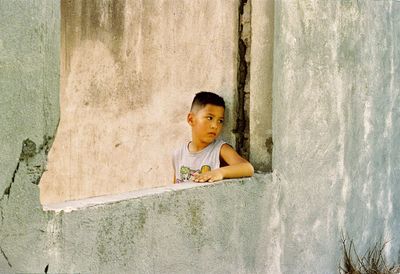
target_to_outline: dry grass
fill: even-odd
[[[341,265],[339,267],[339,273],[342,274],[400,274],[400,266],[390,265],[387,264],[383,251],[387,243],[377,242],[372,248],[368,249],[366,253],[361,257],[358,254],[351,239],[348,244],[344,237],[342,238],[343,252],[343,257]]]

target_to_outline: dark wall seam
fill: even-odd
[[[250,34],[246,32],[245,28],[248,28],[251,23],[250,19],[251,15],[251,11],[247,12],[246,9],[251,10],[251,4],[250,0],[241,0],[240,2],[238,14],[238,56],[237,79],[237,117],[236,126],[233,132],[236,134],[236,148],[240,155],[249,160],[249,149],[250,145],[249,134],[249,103],[250,98],[249,89],[250,67],[250,60],[246,59],[250,57],[250,47],[251,43]]]

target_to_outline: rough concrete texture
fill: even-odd
[[[400,184],[400,127],[400,110],[399,83],[400,3],[396,1],[328,1],[321,3],[313,1],[276,1],[275,19],[274,76],[273,84],[273,124],[274,142],[273,165],[275,177],[282,189],[280,212],[281,224],[280,247],[277,251],[280,255],[280,273],[336,273],[340,251],[337,247],[342,232],[355,240],[356,246],[363,250],[380,238],[389,241],[385,250],[391,261],[396,262],[400,245]]]
[[[255,179],[247,179],[185,190],[179,190],[97,206],[71,212],[44,212],[39,201],[39,189],[37,184],[46,164],[46,156],[56,130],[58,120],[59,52],[60,4],[54,1],[7,2],[1,1],[1,68],[6,76],[1,78],[1,137],[9,142],[2,142],[1,150],[2,166],[0,215],[0,273],[40,273],[46,270],[50,273],[64,272],[99,273],[204,273],[237,272],[252,273],[266,267],[268,253],[263,252],[268,244],[262,240],[263,235],[269,235],[267,224],[276,224],[276,222],[266,222],[277,210],[272,205],[274,192],[265,190],[271,180],[269,176],[260,175]],[[227,43],[236,43],[230,39]]]
[[[58,120],[59,70],[53,68],[58,68],[59,64],[59,13],[57,9],[57,4],[52,1],[31,1],[27,3],[23,1],[1,1],[0,16],[1,20],[0,29],[0,69],[1,73],[0,82],[0,161],[1,165],[0,172],[0,198],[4,191],[11,185],[19,166],[19,161],[29,163],[29,171],[34,182],[41,175],[44,165],[40,163],[35,164],[29,159],[38,154],[45,158],[45,151],[54,135]]]
[[[52,1],[0,1],[0,64],[1,68],[0,129],[1,144],[0,255],[0,273],[25,272],[47,272],[121,273],[337,273],[341,250],[340,239],[342,231],[354,239],[356,246],[362,250],[381,238],[389,241],[386,250],[390,262],[396,260],[400,245],[399,187],[400,130],[396,125],[400,123],[399,72],[400,7],[396,1],[332,1],[321,3],[309,1],[275,1],[275,31],[273,95],[273,120],[274,142],[273,175],[257,175],[251,179],[237,180],[187,189],[178,189],[85,208],[69,212],[43,211],[39,201],[38,179],[46,164],[46,154],[58,121],[58,109],[59,3]]]
[[[251,3],[251,45],[249,90],[250,88],[249,101],[250,109],[249,113],[250,147],[250,160],[256,169],[261,171],[268,172],[272,171],[272,149],[273,145],[272,138],[272,79],[273,74],[272,67],[273,63],[274,13],[274,0],[253,0]]]
[[[47,153],[56,129],[58,121],[59,67],[59,6],[56,1],[0,1],[0,69],[1,73],[0,82],[0,161],[1,165],[0,172],[0,272],[5,273],[11,272],[12,261],[8,261],[8,254],[24,254],[24,259],[20,261],[28,266],[35,262],[40,262],[45,246],[40,250],[30,249],[35,242],[43,239],[46,227],[42,225],[47,215],[38,203],[39,194],[37,185],[45,167]],[[7,224],[12,224],[13,230],[7,230]]]
[[[4,209],[1,236],[0,272],[41,273],[48,264],[49,273],[236,273],[254,273],[267,270],[268,257],[273,255],[266,252],[268,245],[265,235],[272,235],[276,224],[270,218],[276,218],[276,208],[272,205],[276,202],[270,175],[259,175],[254,179],[245,179],[182,190],[176,190],[129,200],[94,206],[85,209],[68,212],[43,212],[39,202],[39,190],[37,186],[27,183],[25,178],[19,177],[14,184],[14,188]]]
[[[41,179],[42,202],[47,203],[122,192],[168,184],[172,183],[171,153],[178,144],[190,139],[190,129],[186,122],[186,116],[195,93],[202,90],[216,91],[226,99],[227,107],[224,139],[235,146],[235,136],[232,131],[236,126],[234,103],[236,87],[237,45],[237,19],[238,1],[199,1],[195,4],[191,1],[113,1],[103,0],[99,1],[61,1],[61,32],[62,37],[60,110],[61,118],[56,138],[49,154],[48,170]]]

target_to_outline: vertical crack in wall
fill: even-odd
[[[8,199],[11,194],[12,187],[15,182],[18,173],[24,161],[26,165],[28,173],[28,180],[32,183],[36,185],[38,184],[43,173],[45,169],[47,156],[53,140],[55,139],[50,136],[44,136],[42,144],[38,148],[34,142],[28,138],[23,141],[20,156],[16,167],[13,173],[11,180],[9,184],[5,189],[0,199],[0,232],[4,224],[4,220],[5,218],[4,214],[6,205],[5,201],[8,202]],[[9,259],[4,251],[0,245],[0,252],[4,258],[7,262],[10,268],[12,268],[12,264],[10,263]]]
[[[249,131],[250,92],[249,86],[250,70],[250,57],[251,35],[251,0],[241,0],[239,6],[238,29],[238,57],[237,80],[237,122],[234,132],[236,136],[236,148],[240,155],[241,155],[247,159],[249,159],[250,138]]]
[[[15,180],[16,175],[19,169],[20,163],[20,161],[18,161],[17,165],[13,173],[13,175],[11,181],[7,187],[5,188],[2,198],[0,200],[4,198],[4,196],[9,195],[10,193],[11,187]]]
[[[4,198],[9,196],[11,189],[11,187],[15,180],[15,177],[19,169],[20,163],[20,161],[18,161],[17,165],[13,173],[13,175],[11,181],[7,187],[5,189],[3,194],[0,199],[0,212],[1,221],[1,225],[4,220],[4,216],[2,202],[4,199]]]
[[[0,199],[0,211],[1,225],[4,220],[4,206],[2,203],[4,199],[10,197],[12,187],[14,183],[22,162],[25,162],[27,166],[28,176],[31,183],[38,185],[40,181],[42,175],[45,170],[45,166],[48,161],[40,161],[39,159],[40,164],[35,164],[36,161],[29,162],[37,155],[42,155],[43,153],[46,158],[47,156],[54,138],[50,136],[44,136],[43,142],[37,150],[37,145],[33,141],[28,138],[23,141],[20,156],[16,167],[14,171],[10,182],[5,189]]]
[[[23,141],[22,147],[20,155],[19,160],[15,169],[12,176],[11,181],[5,189],[0,201],[5,197],[10,195],[11,189],[12,186],[15,181],[15,178],[20,166],[20,163],[27,160],[32,157],[36,154],[36,144],[32,141],[29,139],[27,139]]]
[[[10,268],[12,268],[12,265],[9,260],[2,248],[0,246],[0,251],[7,262]]]
[[[21,161],[33,156],[36,151],[36,144],[30,140],[28,139],[27,139],[23,141],[22,147],[19,159],[16,167],[13,173],[11,180],[7,186],[6,187],[0,199],[0,210],[1,224],[3,224],[4,218],[4,206],[2,203],[4,199],[4,198],[8,198],[11,192],[12,185],[14,184],[16,175],[19,169]]]

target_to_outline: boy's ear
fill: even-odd
[[[187,121],[189,125],[193,126],[194,120],[194,114],[193,112],[189,112],[187,116]]]

